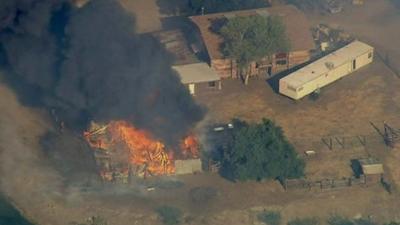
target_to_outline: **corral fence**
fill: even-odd
[[[309,190],[322,190],[342,188],[356,186],[365,186],[371,184],[377,184],[380,180],[375,179],[370,181],[365,175],[361,175],[361,176],[357,178],[353,176],[351,177],[347,177],[339,179],[324,179],[320,180],[298,179],[286,179],[281,182],[285,190],[294,190],[298,189]]]
[[[305,150],[311,150],[315,151],[326,150],[330,151],[341,150],[360,150],[362,149],[368,152],[368,149],[390,149],[394,148],[395,144],[400,141],[400,129],[391,126],[385,122],[383,122],[383,126],[375,124],[371,122],[370,123],[375,132],[367,134],[355,135],[351,136],[343,135],[328,135],[313,139],[307,139],[301,138],[297,139],[293,139],[292,142],[297,148]]]

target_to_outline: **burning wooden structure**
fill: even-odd
[[[84,136],[88,143],[94,150],[94,154],[100,175],[104,181],[123,183],[129,183],[130,177],[140,177],[145,178],[149,176],[172,175],[176,173],[175,164],[175,159],[184,160],[196,160],[196,164],[201,163],[199,156],[199,144],[195,136],[189,136],[182,140],[179,151],[174,151],[166,147],[162,142],[155,139],[147,132],[136,128],[131,124],[125,121],[112,121],[105,126],[92,122],[88,130],[84,132]],[[180,174],[195,172],[194,170],[187,170],[179,173]]]

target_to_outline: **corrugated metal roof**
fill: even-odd
[[[183,65],[177,66],[173,66],[172,68],[177,71],[181,79],[181,82],[185,84],[207,82],[216,81],[220,80],[220,78],[217,74],[214,69],[209,66],[205,63],[196,63],[194,64]]]
[[[354,41],[346,46],[306,66],[296,71],[281,79],[283,81],[295,88],[301,87],[302,85],[311,81],[330,71],[330,70],[352,60],[361,55],[362,55],[374,49],[372,47],[360,41]]]

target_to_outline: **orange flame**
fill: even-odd
[[[182,153],[185,159],[186,158],[192,157],[195,158],[199,158],[199,153],[198,151],[199,147],[199,143],[197,139],[194,135],[190,135],[186,137],[181,144]]]
[[[91,147],[107,150],[111,150],[115,147],[127,149],[129,160],[128,158],[129,163],[135,166],[140,167],[148,174],[153,175],[173,174],[175,172],[173,151],[169,149],[160,141],[153,139],[151,135],[147,132],[136,128],[126,121],[111,121],[108,125],[101,128],[97,128],[91,131],[84,132],[84,136]],[[199,146],[197,139],[192,135],[184,139],[181,144],[181,154],[177,154],[187,158],[198,158],[199,156],[198,150]]]

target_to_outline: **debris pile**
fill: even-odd
[[[96,161],[99,168],[99,172],[104,181],[124,183],[128,183],[131,176],[143,177],[175,174],[175,160],[199,159],[199,144],[197,138],[191,134],[182,140],[179,147],[179,151],[175,151],[166,147],[162,142],[155,139],[147,132],[136,128],[131,124],[125,121],[112,121],[107,124],[99,124],[91,121],[88,131],[84,132],[84,136],[88,143],[94,150]]]

